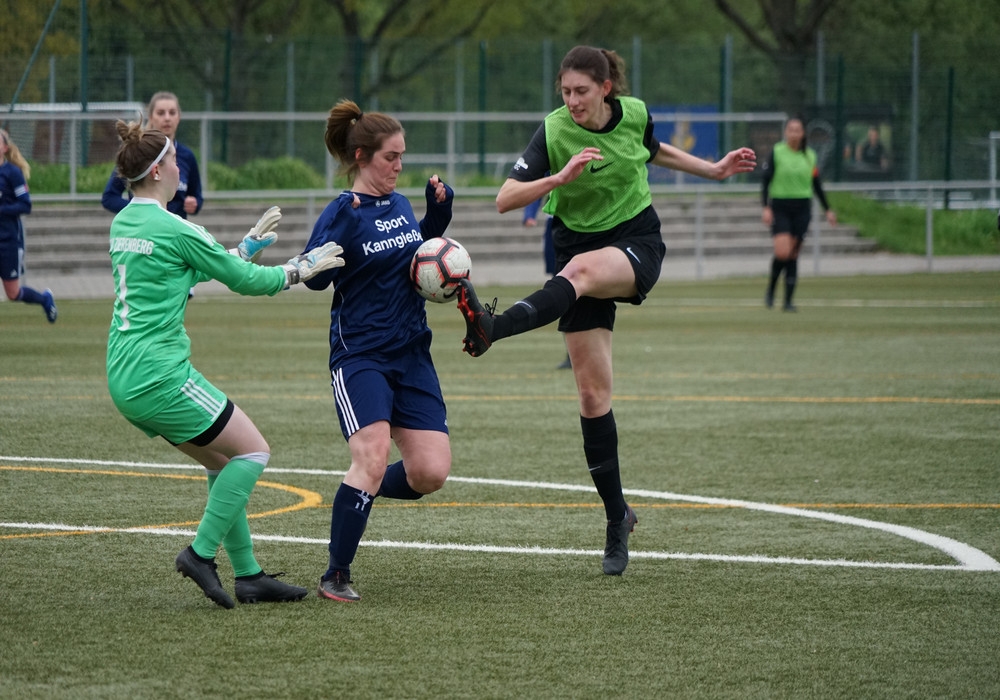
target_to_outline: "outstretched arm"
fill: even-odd
[[[753,150],[745,147],[737,149],[728,153],[721,159],[714,163],[703,160],[669,144],[661,142],[659,150],[651,162],[656,165],[684,172],[707,179],[716,180],[722,180],[736,174],[751,172],[756,166],[756,156]]]
[[[497,210],[501,213],[524,207],[543,197],[557,187],[572,181],[579,177],[588,163],[594,160],[604,160],[599,148],[593,147],[586,147],[579,153],[573,156],[561,171],[538,179],[525,182],[521,182],[509,177],[502,186],[496,198]]]

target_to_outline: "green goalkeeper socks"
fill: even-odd
[[[255,453],[250,455],[241,455],[231,460],[211,484],[207,503],[192,546],[195,553],[206,559],[213,559],[219,546],[232,530],[239,557],[241,547],[245,549],[250,540],[245,508],[251,492],[270,458],[266,453]],[[248,565],[245,560],[240,564],[233,562],[235,575],[251,575],[258,572],[241,573],[241,569],[246,570]],[[235,527],[242,522],[242,527]]]
[[[262,571],[262,568],[254,557],[252,540],[245,507],[229,531],[222,540],[222,544],[233,567],[235,576],[252,576]],[[208,471],[207,476],[209,494],[217,478],[221,471]]]

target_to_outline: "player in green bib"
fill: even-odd
[[[189,289],[198,282],[215,279],[243,295],[273,295],[326,269],[343,265],[340,247],[331,242],[278,266],[259,266],[252,262],[264,247],[273,243],[280,210],[271,207],[235,250],[229,252],[203,228],[167,211],[166,206],[177,190],[180,174],[173,142],[161,132],[118,121],[116,127],[122,142],[116,158],[117,172],[127,180],[134,197],[114,219],[110,234],[110,253],[115,285],[115,301],[107,348],[107,372],[110,397],[124,417],[151,437],[160,436],[207,468],[209,497],[193,543],[176,557],[176,569],[194,580],[210,599],[227,609],[236,605],[219,581],[214,558],[221,543],[234,568],[236,598],[242,603],[300,600],[308,590],[285,583],[265,573],[255,559],[245,508],[254,485],[270,459],[270,447],[247,415],[190,364],[190,342],[183,325]]]
[[[797,282],[797,259],[812,218],[812,198],[814,191],[826,214],[826,220],[831,226],[836,224],[836,215],[830,208],[822,188],[815,150],[807,146],[806,134],[802,117],[793,117],[786,122],[783,141],[774,146],[772,154],[764,163],[762,169],[762,222],[771,228],[774,254],[772,260],[770,276],[765,296],[765,303],[768,308],[773,308],[776,283],[781,274],[785,273],[785,295],[783,310],[795,312],[793,297]]]
[[[466,321],[465,351],[480,357],[497,340],[538,328],[559,319],[558,330],[564,333],[577,386],[585,459],[608,518],[602,567],[605,574],[620,575],[628,563],[628,537],[638,519],[623,497],[619,466],[617,428],[611,405],[613,368],[611,349],[617,301],[640,305],[658,279],[665,251],[658,216],[652,206],[647,174],[648,163],[715,180],[754,170],[756,154],[749,148],[736,149],[712,164],[654,138],[652,119],[643,101],[627,96],[624,63],[614,51],[578,45],[564,57],[556,82],[565,104],[548,115],[513,168],[496,199],[500,213],[523,207],[547,195],[546,212],[552,215],[557,274],[541,288],[500,314],[480,303],[470,282],[460,287],[458,305]]]

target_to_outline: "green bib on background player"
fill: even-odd
[[[817,157],[815,151],[808,147],[803,151],[792,150],[785,142],[779,142],[774,146],[773,155],[773,168],[772,179],[768,189],[770,199],[811,199],[813,191],[812,180],[817,171]]]

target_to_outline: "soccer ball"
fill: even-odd
[[[419,245],[410,265],[410,276],[418,293],[426,299],[433,302],[444,303],[454,298],[461,280],[469,276],[471,269],[471,259],[465,248],[455,240],[447,237],[434,237]]]

